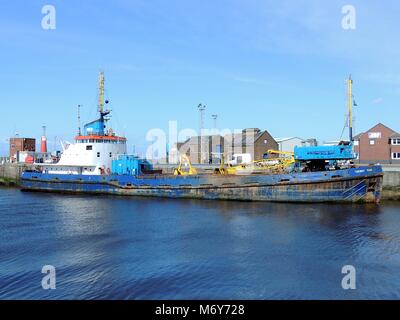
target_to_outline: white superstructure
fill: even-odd
[[[78,136],[75,143],[68,145],[62,154],[58,163],[54,164],[39,164],[43,168],[43,172],[49,173],[66,174],[85,174],[92,175],[109,174],[111,170],[111,162],[117,155],[126,154],[126,139],[121,137],[109,136]]]
[[[111,111],[103,110],[104,100],[104,74],[100,72],[99,81],[99,109],[100,118],[89,123],[84,126],[84,135],[80,135],[80,130],[78,135],[75,139],[75,143],[67,145],[64,150],[59,161],[53,164],[36,164],[42,167],[43,172],[53,174],[74,174],[97,175],[110,174],[113,159],[120,155],[126,154],[126,137],[117,137],[111,129],[106,129],[107,116]]]

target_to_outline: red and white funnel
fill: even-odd
[[[43,126],[43,134],[41,138],[41,145],[40,152],[43,153],[47,153],[47,145],[46,130],[46,126]]]

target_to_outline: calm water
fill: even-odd
[[[88,196],[76,196],[22,193],[17,190],[0,189],[0,299],[256,299],[311,299],[400,298],[400,204],[370,205],[311,205],[227,202]],[[57,273],[57,290],[42,290],[41,285],[43,265],[55,265]],[[341,268],[349,264],[355,266],[357,273],[357,290],[343,290]]]

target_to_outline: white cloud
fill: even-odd
[[[384,99],[380,97],[381,98],[376,98],[371,101],[371,104],[375,105],[382,104],[384,101]]]
[[[395,86],[400,86],[400,74],[388,73],[370,73],[372,74],[367,74],[363,76],[363,78],[369,81],[381,84]]]
[[[234,77],[233,80],[239,82],[251,84],[264,85],[269,85],[272,83],[268,81],[262,79],[252,78],[237,76],[238,77]]]

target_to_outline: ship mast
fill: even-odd
[[[78,105],[78,136],[82,135],[81,134],[81,126],[80,111],[81,105]]]
[[[347,79],[347,92],[348,96],[347,98],[349,117],[349,137],[350,143],[353,142],[353,98],[352,89],[353,81],[350,74],[348,81]]]
[[[100,114],[101,119],[107,121],[108,119],[104,117],[111,113],[110,112],[108,109],[104,110],[104,104],[108,104],[108,100],[104,100],[104,92],[105,84],[104,86],[105,80],[104,73],[102,70],[99,74],[98,85],[98,110]]]
[[[104,72],[100,72],[99,76],[98,85],[99,95],[98,106],[100,114],[103,114],[104,102]]]

